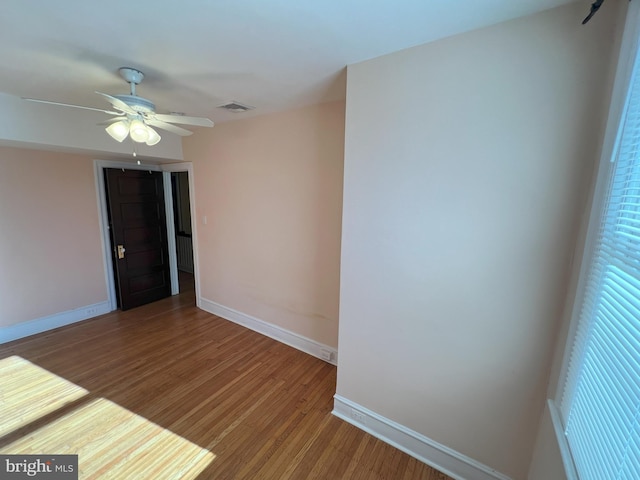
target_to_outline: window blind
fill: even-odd
[[[592,254],[580,310],[577,334],[570,358],[566,382],[560,408],[563,416],[566,439],[580,480],[640,480],[640,65],[636,54],[620,128],[614,152],[598,230]]]

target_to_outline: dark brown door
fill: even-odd
[[[162,172],[155,172],[135,170],[105,169],[105,175],[115,280],[119,308],[126,310],[170,296],[171,292],[170,273]]]

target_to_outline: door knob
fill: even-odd
[[[118,259],[123,259],[125,256],[125,249],[123,245],[117,245],[117,255]]]

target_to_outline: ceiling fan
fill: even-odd
[[[32,98],[23,98],[30,101],[103,112],[115,116],[100,125],[108,125],[105,130],[113,138],[119,142],[124,141],[129,135],[134,142],[147,144],[151,146],[157,144],[161,138],[154,127],[182,136],[190,136],[193,132],[173,124],[189,125],[203,127],[213,127],[214,123],[209,118],[187,116],[176,114],[162,114],[156,113],[154,103],[147,99],[136,95],[136,85],[140,84],[144,77],[143,73],[135,68],[123,67],[118,70],[120,74],[130,85],[130,95],[110,95],[99,92],[95,92],[104,97],[112,105],[113,111],[78,105],[55,102]]]

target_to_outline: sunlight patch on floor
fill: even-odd
[[[119,479],[139,478],[170,479],[194,479],[215,459],[215,455],[193,443],[104,398],[97,398],[80,405],[68,413],[0,448],[1,454],[77,454],[79,458],[79,479]],[[11,407],[13,416],[25,417],[31,409],[37,412],[44,397],[38,391],[42,385],[57,385],[60,381],[70,383],[20,358],[21,361],[12,360],[13,375],[10,385],[5,383],[5,376],[0,373],[0,390],[3,396],[14,397],[13,388],[20,388],[20,398],[31,399],[28,403],[14,401],[11,405],[0,400],[0,418],[6,419],[5,407]],[[33,382],[24,389],[16,380],[19,368],[32,375],[37,370],[40,376],[49,375],[52,379]],[[87,392],[72,384],[80,392]]]
[[[63,406],[87,395],[88,391],[35,365],[19,356],[12,356],[0,360],[0,419],[0,437],[18,429],[44,416],[57,410]]]

